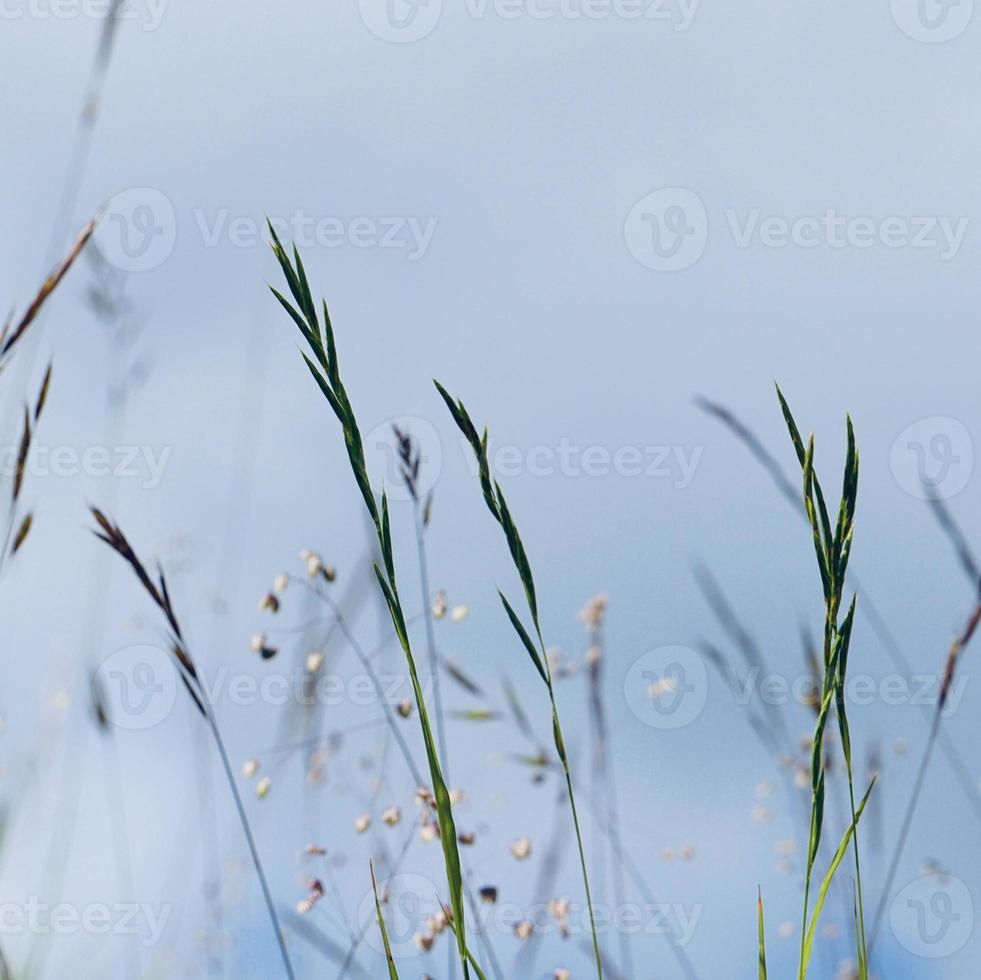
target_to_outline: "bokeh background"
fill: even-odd
[[[501,676],[510,676],[547,745],[546,700],[499,607],[494,587],[517,588],[502,539],[484,509],[465,450],[430,380],[437,377],[491,425],[501,476],[537,573],[547,641],[581,666],[589,639],[576,613],[593,594],[607,593],[605,682],[624,848],[660,902],[698,918],[684,950],[699,977],[755,976],[755,889],[765,892],[772,976],[789,975],[797,959],[805,794],[754,737],[739,697],[709,668],[687,725],[672,728],[637,704],[635,680],[652,650],[711,642],[739,661],[698,585],[695,570],[707,566],[778,677],[802,677],[801,626],[818,633],[823,608],[808,531],[745,447],[694,402],[701,395],[731,407],[797,482],[797,467],[772,387],[779,380],[803,429],[816,431],[818,472],[837,488],[849,411],[863,456],[854,567],[915,675],[935,679],[977,595],[922,497],[926,475],[972,542],[981,526],[973,452],[981,403],[977,389],[978,37],[972,2],[810,6],[449,2],[124,4],[94,120],[79,127],[106,18],[104,7],[9,0],[0,27],[5,86],[0,193],[0,297],[23,305],[74,232],[108,199],[95,255],[83,256],[4,384],[5,446],[16,446],[18,404],[51,354],[56,368],[42,446],[110,450],[115,474],[39,460],[29,479],[37,526],[2,583],[2,763],[9,820],[0,873],[3,902],[146,903],[170,909],[160,940],[132,955],[137,938],[80,931],[46,937],[45,976],[277,976],[279,965],[243,841],[204,730],[183,699],[154,726],[99,736],[89,715],[88,672],[117,652],[163,636],[133,578],[88,534],[87,502],[108,508],[140,549],[163,560],[195,654],[208,671],[264,677],[288,668],[311,608],[290,588],[276,620],[256,606],[279,572],[303,575],[300,549],[314,549],[338,567],[338,595],[362,582],[356,628],[370,647],[386,633],[363,566],[367,532],[337,426],[303,366],[294,329],[265,288],[279,277],[261,226],[266,215],[300,243],[312,282],[329,300],[343,365],[377,478],[392,478],[384,447],[390,419],[412,419],[434,495],[428,542],[433,584],[470,613],[438,623],[438,646],[502,705]],[[297,754],[282,759],[265,800],[241,782],[278,901],[290,909],[306,895],[300,851],[314,839],[332,852],[330,904],[305,921],[343,943],[368,891],[367,857],[410,836],[411,785],[394,757],[374,799],[383,728],[352,729],[380,715],[347,699],[325,711],[324,730],[353,729],[315,791]],[[537,786],[514,756],[528,748],[508,721],[451,723],[451,779],[467,791],[459,820],[477,832],[473,880],[521,907],[579,890],[571,833],[552,778]],[[894,889],[915,888],[884,921],[874,964],[882,977],[966,977],[979,956],[977,814],[943,754],[934,758]],[[878,756],[882,774],[863,836],[869,905],[875,904],[927,734],[930,706],[881,693],[897,669],[880,637],[860,615],[850,663],[875,689],[850,715],[859,757]],[[269,703],[236,704],[226,693],[215,704],[236,766],[283,741],[283,707]],[[521,942],[503,925],[490,931],[508,976],[590,975],[581,937],[542,936],[533,967],[513,966]],[[975,650],[962,660],[960,702],[943,724],[978,781]],[[584,792],[593,784],[583,672],[560,682],[561,708]],[[851,953],[846,868],[813,971],[831,978]],[[637,978],[684,976],[654,920],[633,942]],[[396,500],[393,516],[405,592],[419,609],[411,505]],[[352,823],[368,801],[404,806],[403,824],[356,838]],[[401,870],[439,883],[439,846],[412,844]],[[406,955],[401,975],[448,977],[445,936],[431,956]],[[554,826],[564,857],[552,896],[535,889]],[[291,934],[303,976],[334,975],[329,959]],[[0,941],[14,965],[24,964],[38,938],[9,929]],[[249,645],[263,629],[282,646],[281,659],[263,665]],[[119,840],[128,840],[133,895],[120,898]],[[806,706],[784,708],[795,741],[813,726]],[[358,951],[366,976],[382,975],[376,940]],[[446,706],[466,711],[475,701],[444,679]],[[530,835],[533,857],[515,863],[507,844]],[[608,857],[598,874],[601,900],[614,905]],[[587,854],[603,851],[588,804]],[[379,662],[397,676],[400,655],[390,646]],[[358,673],[338,641],[338,672]]]

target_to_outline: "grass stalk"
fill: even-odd
[[[696,405],[704,412],[717,420],[740,441],[768,474],[779,492],[802,516],[806,516],[799,493],[787,478],[781,466],[755,433],[727,407],[701,397],[696,399]],[[915,673],[885,620],[878,612],[869,590],[860,580],[856,572],[850,568],[851,582],[864,599],[860,610],[901,676],[910,677]],[[950,766],[965,797],[981,824],[981,792],[961,751],[941,727],[938,736],[938,746]],[[952,537],[959,559],[967,572],[976,562],[965,563],[961,547],[962,538]],[[949,532],[944,515],[938,510],[938,501],[931,501],[941,527]],[[929,727],[933,726],[930,708],[924,704],[922,708]],[[977,584],[977,579],[972,577],[972,584]]]
[[[551,670],[540,624],[536,590],[531,566],[500,485],[492,478],[488,454],[488,429],[479,435],[462,401],[453,398],[439,382],[434,382],[458,427],[471,446],[478,464],[481,485],[486,505],[504,532],[512,559],[522,584],[536,639],[532,640],[530,634],[503,593],[499,591],[499,596],[509,618],[546,687],[551,707],[554,744],[564,772],[589,914],[593,951],[598,980],[603,979],[603,964],[596,928],[588,871],[574,789],[555,693]]]
[[[875,944],[905,847],[933,753],[940,737],[943,712],[956,671],[960,655],[971,639],[981,620],[981,601],[980,599],[961,633],[955,639],[948,653],[943,679],[927,743],[904,815],[896,845],[893,851],[873,923],[871,945]]]
[[[309,346],[313,359],[304,354],[305,363],[341,425],[352,472],[375,530],[384,568],[375,563],[375,576],[384,597],[409,670],[432,781],[448,888],[456,927],[454,931],[464,979],[470,978],[470,960],[467,947],[462,872],[455,822],[424,695],[409,638],[405,615],[398,589],[387,496],[383,488],[380,504],[369,481],[360,429],[340,374],[334,335],[326,303],[322,303],[323,322],[318,314],[298,251],[294,246],[292,261],[269,223],[273,249],[287,283],[293,302],[273,288],[273,293],[298,328]]]
[[[181,681],[212,734],[230,790],[260,885],[270,921],[275,933],[286,976],[291,980],[295,980],[295,975],[285,943],[285,937],[276,910],[255,840],[221,733],[196,667],[186,646],[180,625],[171,601],[162,569],[158,568],[156,581],[151,577],[119,527],[115,525],[99,509],[91,508],[99,529],[93,532],[128,564],[147,593],[163,614],[171,633],[170,648]]]
[[[814,440],[812,435],[806,448],[787,402],[777,386],[778,399],[803,473],[803,503],[810,526],[822,584],[825,608],[822,701],[814,736],[812,752],[812,801],[809,850],[806,866],[799,980],[805,979],[816,918],[832,879],[826,876],[811,925],[808,929],[808,912],[813,868],[820,843],[824,811],[825,775],[824,733],[829,711],[835,707],[846,768],[852,825],[843,842],[844,847],[851,838],[856,878],[857,902],[855,929],[859,980],[868,980],[868,968],[858,831],[859,810],[855,801],[851,745],[845,699],[845,678],[857,597],[853,598],[844,620],[839,623],[848,563],[852,545],[858,481],[859,460],[851,418],[847,418],[847,448],[841,497],[836,523],[833,530],[824,494],[814,469]],[[835,870],[840,860],[837,856],[831,867]]]

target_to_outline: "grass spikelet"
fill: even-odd
[[[4,367],[10,354],[21,340],[37,317],[46,301],[58,286],[90,239],[101,215],[96,215],[84,228],[63,260],[44,282],[15,327],[4,331],[0,344],[0,371]]]
[[[186,646],[182,631],[170,597],[163,571],[158,568],[156,582],[150,575],[120,528],[109,520],[101,511],[94,507],[90,509],[98,527],[94,533],[128,564],[147,593],[162,613],[171,631],[170,648],[185,688],[210,729],[218,751],[260,884],[270,920],[275,933],[285,972],[289,980],[295,980],[295,975],[285,944],[285,939],[246,812],[238,788],[224,741],[192,658]]]

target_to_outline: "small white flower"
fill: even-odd
[[[357,833],[362,834],[366,832],[369,828],[371,823],[371,818],[369,814],[365,813],[357,817],[354,824]]]
[[[523,837],[511,843],[510,848],[512,855],[519,861],[525,860],[530,856],[532,849],[531,839],[527,837]]]
[[[401,812],[399,808],[394,806],[383,811],[382,815],[382,819],[385,824],[391,827],[397,826],[401,819]]]

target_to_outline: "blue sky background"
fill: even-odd
[[[110,506],[136,545],[168,556],[177,600],[201,663],[264,676],[248,638],[270,621],[255,605],[280,570],[302,571],[296,553],[314,547],[351,575],[364,546],[364,522],[336,425],[302,365],[293,328],[264,288],[278,276],[265,243],[236,241],[267,215],[332,220],[367,244],[311,245],[303,254],[313,284],[329,299],[348,387],[365,432],[407,415],[440,456],[430,543],[433,583],[471,608],[465,623],[439,623],[439,645],[498,697],[502,670],[516,681],[546,740],[545,699],[498,606],[493,586],[517,589],[504,544],[483,507],[467,457],[430,380],[439,377],[518,456],[556,447],[667,448],[697,462],[690,480],[668,475],[519,471],[502,479],[536,570],[547,641],[580,660],[587,640],[575,612],[597,591],[609,593],[607,685],[626,847],[660,901],[702,910],[687,953],[700,976],[755,976],[755,891],[764,887],[773,976],[793,970],[799,933],[780,939],[781,924],[799,924],[803,810],[715,673],[699,716],[681,730],[655,729],[630,711],[623,692],[632,665],[649,650],[708,639],[730,651],[691,574],[707,563],[779,675],[800,676],[799,624],[820,629],[819,584],[806,528],[739,444],[692,403],[699,393],[729,405],[758,433],[796,482],[795,461],[771,386],[779,379],[805,431],[816,431],[819,472],[837,490],[846,410],[853,416],[863,461],[854,566],[916,673],[936,675],[975,595],[916,490],[912,442],[924,447],[929,472],[953,454],[941,491],[972,542],[981,523],[974,458],[980,402],[976,377],[979,30],[965,1],[959,34],[940,44],[903,4],[796,6],[702,2],[690,22],[649,19],[516,16],[446,2],[428,36],[402,44],[372,34],[382,8],[355,3],[190,4],[170,0],[155,27],[150,7],[121,24],[73,227],[115,194],[123,218],[148,201],[166,256],[125,279],[143,328],[129,357],[148,368],[116,432],[106,426],[107,343],[84,295],[93,271],[82,261],[56,298],[15,379],[53,350],[56,380],[40,438],[50,446],[134,445],[169,454],[162,479],[32,476],[38,526],[0,592],[4,623],[3,760],[9,787],[37,759],[3,860],[3,894],[17,901],[43,888],[42,856],[70,801],[78,820],[60,893],[73,904],[116,901],[106,751],[86,717],[84,671],[117,649],[161,638],[135,583],[87,535],[86,501]],[[0,183],[0,296],[24,304],[42,273],[101,21],[87,14],[65,19],[26,9],[0,24],[0,55],[8,77]],[[117,736],[138,900],[176,906],[153,967],[193,976],[208,903],[201,898],[194,759],[209,749],[192,713],[181,708],[157,728]],[[467,774],[463,822],[479,829],[474,871],[527,905],[552,821],[553,787],[531,787],[524,769],[487,758],[524,750],[510,727],[454,725],[451,771]],[[378,732],[352,738],[313,818],[300,804],[302,773],[284,768],[266,801],[246,795],[277,894],[288,907],[304,896],[296,858],[312,833],[348,859],[335,884],[352,909],[366,893],[368,844],[350,832],[369,786],[356,757],[377,748]],[[873,906],[928,730],[921,707],[873,700],[850,714],[860,754],[880,744],[885,766],[866,840],[868,904]],[[935,758],[897,881],[897,892],[935,861],[980,899],[976,819],[943,757]],[[279,968],[224,788],[216,783],[231,975],[269,977]],[[820,219],[826,214],[924,232],[923,246],[866,244],[861,228],[842,246],[737,242],[746,221]],[[627,221],[639,200],[680,187],[703,254],[680,271],[650,269],[649,220]],[[878,948],[882,975],[964,977],[981,944],[959,891],[970,934],[960,948],[932,961],[910,953],[911,934],[885,925]],[[236,764],[276,741],[276,707],[218,705]],[[972,649],[962,661],[963,700],[945,726],[970,763],[979,734]],[[80,935],[58,941],[52,976],[91,956],[92,975],[126,975],[99,938]],[[586,785],[588,723],[582,678],[562,682],[561,705]],[[850,668],[878,680],[896,671],[865,619],[858,621]],[[361,218],[405,232],[410,218],[435,230],[422,254],[379,244]],[[662,937],[636,939],[637,977],[680,977]],[[406,595],[417,596],[410,507],[398,503],[393,514]],[[842,937],[823,941],[814,973],[830,977],[851,947],[840,900],[828,913]],[[547,938],[534,977],[561,965],[589,976],[582,949]],[[434,845],[410,851],[405,870],[440,881]],[[445,941],[436,957],[406,961],[404,975],[446,976]],[[556,893],[579,894],[570,838]],[[536,845],[529,864],[514,864],[506,844],[527,832]],[[365,608],[358,629],[371,645],[384,626],[376,610]],[[382,801],[406,801],[410,788],[397,766]],[[777,872],[779,841],[797,840],[791,873]],[[107,220],[103,249],[119,262],[118,225]],[[945,258],[940,219],[965,233]],[[299,592],[288,592],[284,621],[303,622]],[[789,713],[795,738],[812,725],[804,708]],[[340,727],[365,720],[349,703],[335,715]],[[495,938],[507,965],[519,943],[502,933]],[[305,976],[325,966],[299,944]],[[451,708],[472,703],[448,686]],[[694,859],[664,859],[690,844]],[[24,936],[2,942],[21,955]],[[72,707],[51,707],[64,688]]]

